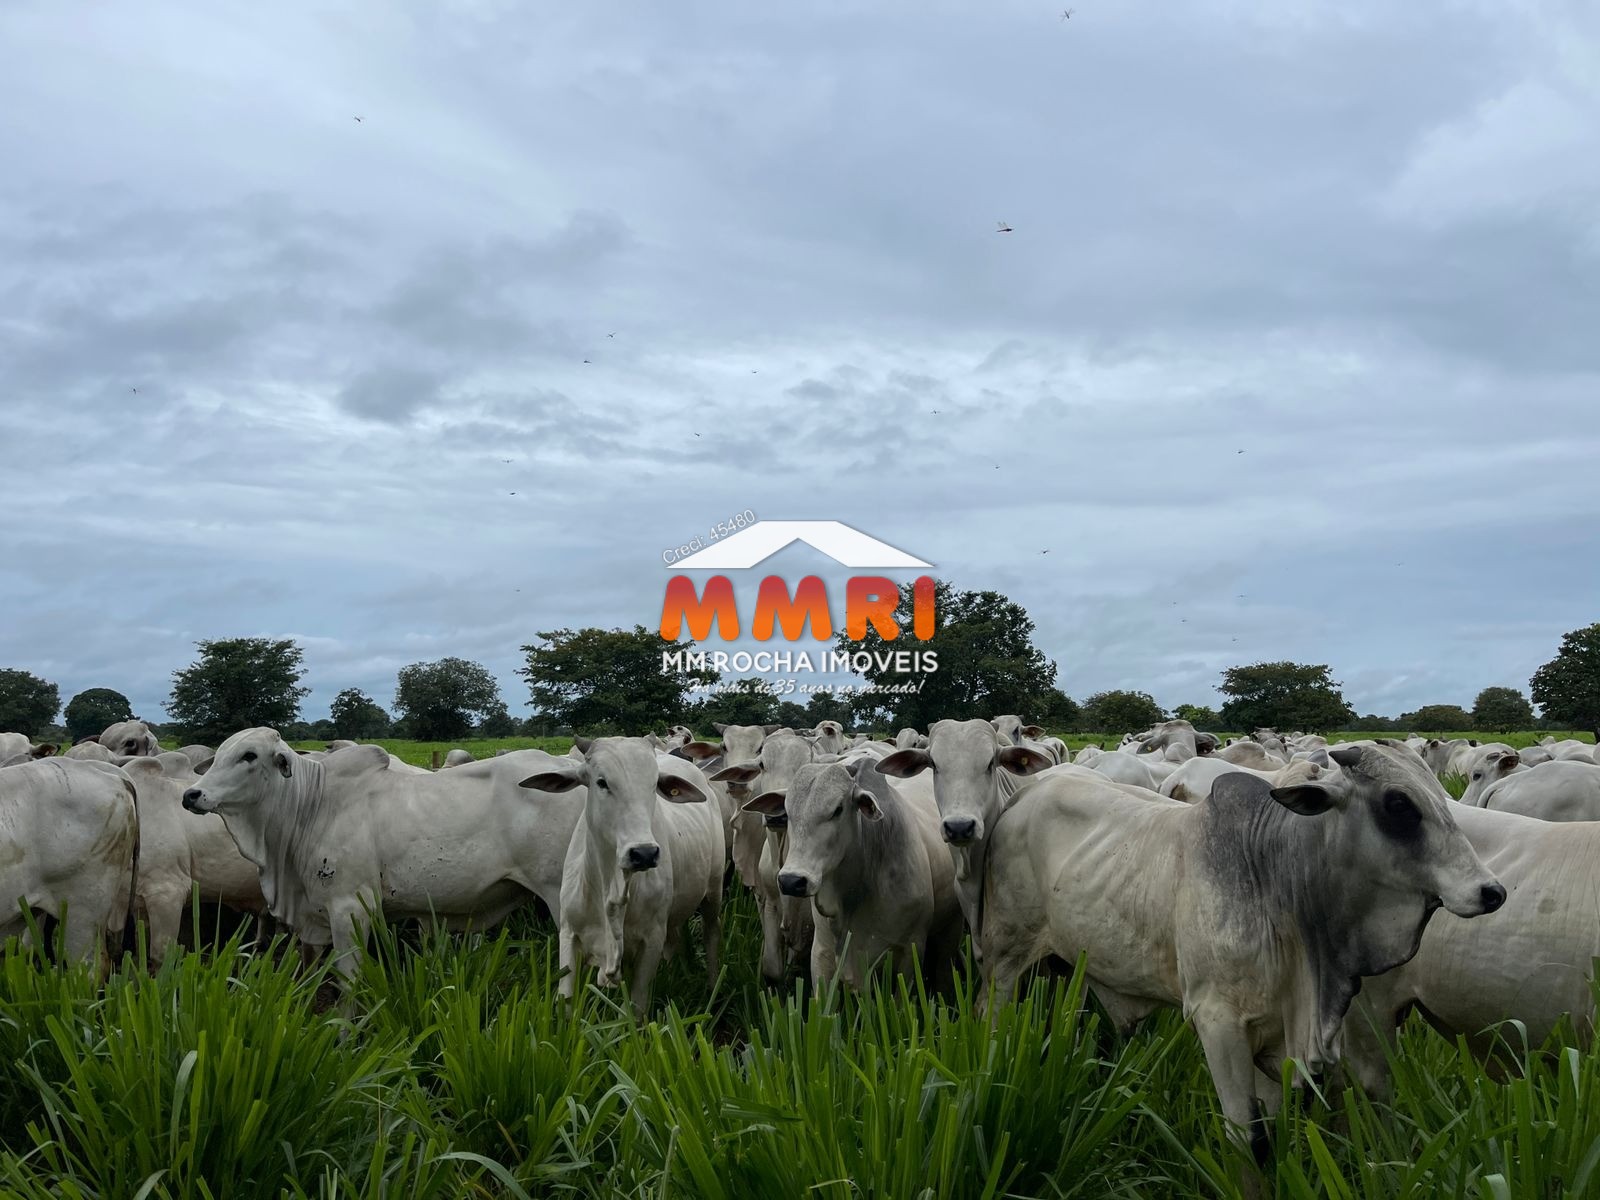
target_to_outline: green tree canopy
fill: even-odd
[[[905,674],[873,667],[863,673],[868,683],[881,688],[921,684],[921,691],[863,693],[851,707],[857,715],[887,712],[891,725],[924,727],[941,718],[968,719],[1015,713],[1036,721],[1053,702],[1056,667],[1031,641],[1035,625],[1024,608],[996,591],[959,591],[946,581],[935,581],[935,635],[927,642],[920,641],[911,634],[914,583],[901,584],[896,619],[903,631],[893,642],[885,641],[870,625],[865,638],[857,643],[840,632],[836,647],[845,652],[937,651],[938,670],[927,674]]]
[[[1436,704],[1423,706],[1414,712],[1403,714],[1399,722],[1409,730],[1433,732],[1468,731],[1474,728],[1472,716],[1459,705]]]
[[[1208,706],[1181,704],[1174,709],[1172,714],[1175,719],[1186,720],[1198,730],[1214,731],[1221,727],[1221,716],[1216,710]]]
[[[1083,725],[1090,732],[1119,734],[1142,731],[1165,719],[1165,712],[1151,695],[1140,691],[1122,690],[1109,690],[1092,695],[1083,702]]]
[[[719,683],[693,708],[691,724],[696,728],[709,730],[717,723],[736,725],[761,725],[779,722],[780,697],[767,680],[757,677],[748,677],[725,684]]]
[[[641,735],[665,723],[680,723],[688,714],[690,693],[696,688],[716,682],[719,676],[714,670],[663,669],[663,651],[694,651],[694,641],[668,642],[655,631],[638,624],[632,630],[595,628],[561,629],[538,633],[542,643],[522,646],[528,664],[517,672],[527,681],[534,710],[554,724],[589,734],[619,733]]]
[[[35,737],[52,724],[60,706],[59,690],[56,685],[21,669],[0,669],[0,732],[13,732]]]
[[[403,716],[409,736],[421,740],[456,740],[466,737],[473,729],[475,720],[504,709],[497,682],[484,665],[455,657],[448,657],[429,663],[414,663],[402,668],[398,674],[395,707]]]
[[[390,716],[375,700],[359,688],[347,688],[340,691],[331,704],[329,717],[335,730],[335,738],[341,739],[360,740],[385,737],[390,732],[392,724]]]
[[[825,720],[838,721],[842,726],[849,727],[853,719],[852,710],[848,700],[834,693],[828,692],[812,692],[806,702],[803,715],[797,727],[806,728],[813,728]]]
[[[502,702],[482,715],[476,729],[477,736],[484,738],[501,738],[513,736],[518,732],[519,724],[515,718],[511,716],[505,704]]]
[[[1565,634],[1555,658],[1537,669],[1531,680],[1532,700],[1540,706],[1542,718],[1567,727],[1592,730],[1600,742],[1600,622]]]
[[[242,729],[265,726],[281,730],[297,718],[300,701],[310,690],[298,685],[304,674],[302,649],[291,639],[240,638],[199,641],[200,657],[188,667],[173,673],[173,689],[165,707],[185,739],[215,745]]]
[[[68,702],[63,715],[65,726],[72,740],[76,741],[99,734],[115,723],[134,719],[130,701],[119,692],[106,688],[91,688],[77,694]]]
[[[1345,701],[1328,665],[1273,662],[1227,668],[1218,690],[1230,698],[1220,710],[1221,724],[1228,729],[1246,732],[1265,726],[1284,732],[1295,730],[1315,731],[1343,729],[1354,717],[1354,711]]]
[[[1522,731],[1534,728],[1534,714],[1531,704],[1521,691],[1511,687],[1496,686],[1483,689],[1476,698],[1472,712],[1473,723],[1471,728],[1501,732]]]

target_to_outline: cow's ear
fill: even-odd
[[[1000,748],[996,751],[996,760],[1004,769],[1013,774],[1023,776],[1033,775],[1054,765],[1053,760],[1047,755],[1028,747],[1011,746]]]
[[[1333,762],[1344,768],[1354,768],[1361,760],[1363,753],[1363,747],[1357,746],[1353,747],[1339,747],[1329,751],[1328,756]]]
[[[735,766],[727,766],[718,771],[711,777],[714,782],[727,782],[750,783],[761,774],[761,768],[757,765],[746,764]]]
[[[762,727],[767,735],[773,734],[786,727],[780,724],[767,724]]]
[[[1045,729],[1038,725],[1027,725],[1022,727],[1020,731],[1023,735],[1032,739],[1036,739],[1045,735]]]
[[[289,779],[293,777],[293,761],[295,756],[290,752],[281,750],[274,753],[273,760],[275,766],[284,779]]]
[[[659,736],[653,732],[649,732],[644,736],[652,748],[664,750],[667,749],[666,742]]]
[[[909,748],[897,751],[881,759],[876,765],[876,770],[881,774],[903,778],[910,778],[933,766],[933,760],[927,751]]]
[[[593,744],[594,739],[580,736],[575,736],[573,740],[573,747],[579,751],[582,755],[587,755]]]
[[[693,782],[683,777],[663,773],[658,775],[656,790],[661,797],[673,803],[690,803],[703,802],[708,799],[705,793]]]
[[[582,782],[581,769],[575,762],[572,766],[548,770],[520,780],[519,787],[555,793],[570,791]]]
[[[1511,751],[1503,756],[1499,761],[1498,770],[1508,773],[1520,765],[1520,755],[1515,751]]]
[[[720,734],[724,733],[728,727],[727,723],[717,722],[713,722],[713,728]]]
[[[1324,812],[1336,804],[1336,795],[1327,783],[1308,781],[1283,787],[1273,788],[1270,793],[1273,799],[1291,811],[1300,815],[1314,816]]]
[[[34,758],[46,758],[56,755],[59,749],[58,745],[53,743],[46,743],[36,746],[32,752]]]
[[[857,788],[853,797],[859,814],[864,818],[871,821],[882,821],[884,814],[875,797],[868,790]]]
[[[786,793],[782,790],[778,790],[764,793],[746,802],[742,807],[743,811],[758,813],[766,817],[782,815],[785,811]]]
[[[201,765],[194,768],[194,773],[198,776],[203,776],[208,772],[210,767],[215,762],[214,758]]]
[[[708,761],[723,754],[723,747],[714,744],[696,740],[684,744],[674,749],[672,753],[680,757],[693,761]]]

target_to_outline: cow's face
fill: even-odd
[[[1048,755],[1028,747],[1002,744],[998,738],[1003,737],[992,722],[941,720],[929,728],[929,749],[898,750],[876,764],[879,773],[897,777],[910,777],[932,768],[935,799],[941,816],[941,834],[946,842],[957,847],[981,842],[987,837],[987,823],[999,797],[997,772],[1004,770],[1019,775],[1031,775],[1054,764]]]
[[[235,733],[219,747],[206,773],[196,785],[185,791],[182,801],[184,808],[195,813],[221,813],[225,816],[247,812],[274,792],[274,781],[292,779],[297,757],[275,730],[263,727]]]
[[[580,757],[564,759],[558,765],[520,781],[521,787],[561,793],[581,786],[586,789],[584,818],[587,835],[593,844],[614,851],[616,868],[625,875],[656,868],[660,862],[661,848],[654,835],[653,821],[657,796],[677,804],[707,801],[707,794],[687,776],[661,769],[655,748],[644,738],[606,737],[593,740],[574,739]]]
[[[1450,813],[1451,800],[1431,772],[1391,744],[1334,749],[1330,754],[1342,771],[1272,789],[1273,798],[1296,812],[1335,821],[1328,848],[1338,859],[1337,867],[1357,874],[1364,889],[1406,896],[1421,896],[1425,904],[1440,903],[1456,916],[1471,917],[1495,911],[1505,900],[1504,888],[1485,867]]]
[[[1017,744],[1020,739],[1023,722],[1020,716],[1012,714],[992,718],[988,724],[1006,743]],[[932,732],[930,727],[930,737]]]
[[[152,756],[160,752],[159,743],[145,722],[139,721],[129,721],[113,725],[100,736],[100,744],[114,755],[128,757]]]
[[[1521,755],[1515,750],[1494,749],[1482,756],[1471,771],[1467,787],[1461,798],[1462,803],[1473,805],[1479,804],[1485,790],[1499,780],[1516,771],[1521,765]]]
[[[791,784],[799,768],[811,762],[817,752],[812,742],[786,731],[766,738],[760,745],[756,762],[727,765],[711,776],[714,781],[732,784],[743,784],[754,794],[785,791]]]
[[[781,814],[787,819],[788,839],[782,866],[776,878],[781,894],[797,898],[815,896],[825,881],[832,876],[848,852],[861,839],[860,822],[881,820],[884,816],[874,797],[859,785],[851,769],[839,763],[811,764],[800,766],[788,790],[766,792],[749,802],[747,809],[771,818]]]
[[[728,725],[719,723],[714,726],[722,738],[724,764],[731,766],[754,764],[759,760],[763,741],[778,727],[774,726],[748,726]]]

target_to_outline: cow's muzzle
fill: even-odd
[[[184,792],[182,798],[182,806],[189,812],[203,815],[205,811],[199,806],[204,797],[203,790],[196,788],[191,788]]]
[[[944,818],[941,824],[942,836],[947,843],[954,845],[969,845],[978,835],[978,823],[974,818]]]
[[[786,896],[798,898],[804,898],[809,894],[810,884],[809,878],[805,875],[792,872],[780,872],[778,876],[779,891]]]
[[[1497,881],[1491,884],[1483,885],[1480,889],[1480,903],[1484,914],[1493,913],[1503,906],[1508,896],[1503,885]]]
[[[659,845],[651,843],[632,846],[627,849],[624,855],[624,869],[630,871],[652,870],[659,865],[661,851]]]

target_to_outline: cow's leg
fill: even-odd
[[[813,988],[819,988],[835,979],[839,969],[835,932],[831,921],[823,920],[814,925],[810,959],[811,980]]]
[[[708,986],[716,986],[720,965],[721,905],[720,878],[715,888],[709,890],[699,909],[703,927]]]
[[[763,896],[760,901],[762,933],[761,969],[763,978],[768,985],[778,986],[782,984],[785,976],[784,949],[782,938],[780,913],[776,902]]]
[[[1391,1086],[1389,1056],[1393,1050],[1395,1028],[1398,1023],[1390,1005],[1381,1003],[1377,996],[1369,996],[1366,992],[1379,990],[1369,987],[1355,997],[1345,1018],[1342,1035],[1342,1059],[1344,1069],[1374,1098],[1387,1099]],[[1378,981],[1368,980],[1369,985]]]
[[[645,937],[630,970],[630,996],[636,1017],[642,1021],[647,1015],[652,985],[663,955],[665,929],[660,929]]]
[[[574,930],[569,926],[563,925],[558,936],[558,952],[559,974],[557,990],[559,998],[570,1000],[574,997],[576,979],[583,966],[582,951]]]
[[[1193,1014],[1193,1025],[1200,1039],[1224,1115],[1230,1124],[1232,1135],[1250,1150],[1258,1167],[1266,1167],[1270,1155],[1270,1141],[1265,1116],[1255,1090],[1256,1067],[1247,1032],[1242,1022],[1231,1013],[1200,1009]],[[1259,1192],[1260,1179],[1251,1175],[1244,1180],[1246,1194]]]
[[[157,892],[140,897],[146,929],[148,962],[151,968],[158,968],[171,948],[177,945],[189,892],[186,887],[182,892]]]
[[[366,908],[355,898],[331,905],[328,912],[333,942],[335,970],[348,982],[355,977],[358,953],[366,947],[370,926],[370,919]]]

